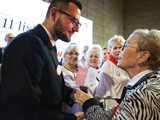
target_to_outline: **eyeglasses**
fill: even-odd
[[[77,52],[69,52],[66,54],[70,55],[74,55],[79,56],[79,53]]]
[[[125,42],[122,48],[122,51],[126,48],[132,47],[130,48],[136,48],[136,49],[138,48],[134,46],[130,46],[127,42]]]
[[[69,18],[72,22],[74,25],[77,25],[75,26],[79,28],[81,25],[81,24],[78,19],[66,12],[60,9],[58,9],[58,11],[65,15],[69,17]]]

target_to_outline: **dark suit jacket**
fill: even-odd
[[[41,25],[39,25],[33,29],[27,32],[21,34],[17,36],[11,44],[7,47],[5,51],[4,56],[2,67],[2,77],[0,105],[0,114],[1,112],[0,118],[3,118],[5,120],[70,120],[75,119],[75,116],[61,112],[62,101],[69,102],[70,100],[70,94],[72,91],[72,89],[66,87],[64,84],[63,75],[57,75],[57,70],[56,72],[58,62],[57,57],[55,51],[52,50],[52,46],[49,40],[48,36],[46,32]]]
[[[3,48],[0,48],[0,65],[2,62],[2,54]]]

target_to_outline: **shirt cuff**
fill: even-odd
[[[92,98],[88,100],[83,104],[82,108],[83,106],[83,111],[86,112],[88,108],[89,108],[94,105],[96,105],[101,106],[100,102],[94,98]]]

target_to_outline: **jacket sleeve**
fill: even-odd
[[[76,117],[72,114],[63,113],[59,110],[55,109],[52,109],[52,107],[46,101],[44,106],[41,100],[41,95],[43,92],[41,88],[40,81],[42,77],[43,70],[46,65],[43,61],[43,59],[40,53],[39,49],[35,49],[33,44],[31,44],[27,41],[32,41],[30,40],[34,38],[24,38],[24,36],[22,41],[21,39],[23,38],[16,38],[16,39],[6,50],[4,56],[4,61],[2,67],[2,82],[1,87],[0,112],[1,118],[4,118],[4,120],[12,119],[13,120],[54,120],[52,119],[61,120],[65,120],[69,119],[72,120],[76,120]]]
[[[63,92],[64,90],[64,95],[63,99],[65,103],[66,103],[70,106],[72,106],[74,103],[73,99],[73,95],[75,91],[73,88],[67,87],[64,83],[64,88]]]
[[[89,120],[111,120],[112,118],[111,111],[107,110],[109,111],[106,111],[102,108],[100,104],[96,99],[92,98],[88,100],[83,104],[83,110],[85,113],[86,119]]]

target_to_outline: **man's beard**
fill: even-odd
[[[65,42],[70,42],[72,40],[66,36],[65,36],[63,32],[57,31],[56,34],[58,39],[59,39]]]
[[[56,38],[61,40],[65,42],[69,42],[72,40],[66,36],[63,31],[64,31],[65,28],[63,26],[60,20],[59,19],[56,23],[55,28],[55,32]]]

